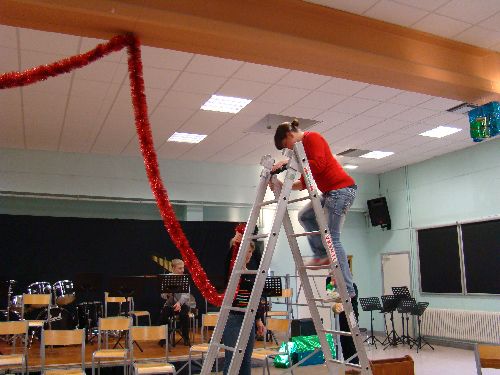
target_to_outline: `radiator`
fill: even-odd
[[[423,314],[422,319],[421,332],[423,336],[431,336],[441,338],[455,339],[455,340],[496,344],[500,344],[500,312],[469,311],[465,310],[437,309],[429,308]]]

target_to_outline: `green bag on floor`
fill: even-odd
[[[277,355],[274,360],[274,366],[278,368],[288,368],[313,352],[317,348],[322,349],[317,335],[313,335],[311,336],[303,336],[293,337],[291,342],[281,344],[279,351],[281,354]],[[324,363],[324,357],[321,349],[319,352],[310,357],[299,366],[304,366]],[[333,358],[336,358],[336,353],[332,335],[328,333],[326,336]]]

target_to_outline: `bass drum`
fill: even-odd
[[[12,310],[7,313],[7,311],[5,310],[1,310],[0,313],[0,321],[2,322],[6,322],[7,320],[7,316],[9,317],[8,321],[20,321],[21,319],[21,318],[20,314],[16,311],[14,311]]]
[[[50,308],[50,329],[59,330],[71,330],[76,328],[76,324],[74,316],[67,310],[63,308],[55,307]],[[44,307],[38,314],[36,320],[47,320],[47,315],[48,309]],[[49,325],[47,321],[44,325],[44,329],[49,329]]]

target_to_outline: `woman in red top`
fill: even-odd
[[[352,275],[350,271],[346,254],[340,239],[340,234],[347,212],[355,199],[357,187],[353,178],[346,173],[342,167],[334,157],[326,140],[318,132],[304,132],[300,130],[298,121],[294,119],[292,123],[285,122],[277,127],[274,138],[275,145],[278,150],[285,148],[292,149],[296,142],[302,142],[306,153],[311,171],[318,188],[322,192],[321,201],[327,215],[329,230],[331,234],[334,248],[346,283],[347,289],[352,298],[356,295],[353,285]],[[323,246],[320,236],[307,236],[315,257],[305,265],[324,265],[329,264],[329,259]],[[306,231],[319,231],[311,201],[299,211],[298,217],[301,224]],[[302,190],[307,187],[302,177],[292,185],[294,190]],[[274,165],[273,170],[280,168],[289,161],[282,161]]]

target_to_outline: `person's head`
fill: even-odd
[[[172,272],[175,274],[184,274],[184,262],[180,259],[174,259],[171,261],[172,267]]]
[[[250,241],[247,251],[245,260],[245,264],[248,264],[250,260],[255,249],[255,243],[252,241]]]
[[[285,122],[279,125],[276,130],[274,137],[275,146],[278,150],[282,150],[284,148],[293,149],[293,146],[298,139],[299,141],[299,137],[303,132],[299,129],[299,123],[296,119],[291,122]]]

